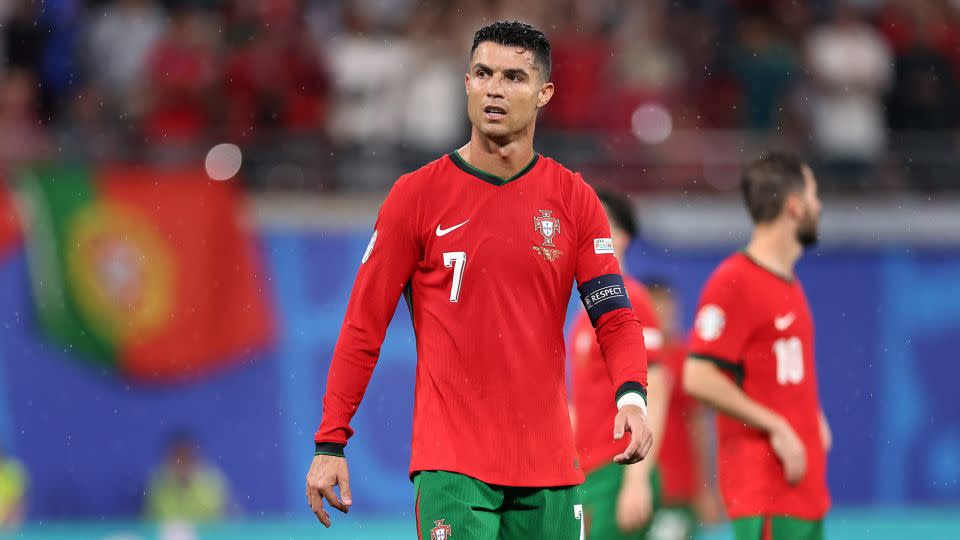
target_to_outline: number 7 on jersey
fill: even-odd
[[[454,272],[449,300],[457,303],[459,298],[466,259],[466,253],[461,251],[459,252],[447,252],[443,253],[443,260],[445,267],[453,267]]]

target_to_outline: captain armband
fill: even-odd
[[[617,309],[626,308],[632,308],[621,274],[607,274],[581,284],[578,288],[582,301],[592,324],[595,326],[598,319],[604,314]]]

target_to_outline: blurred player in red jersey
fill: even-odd
[[[700,523],[711,524],[720,520],[722,508],[713,480],[712,414],[699,403],[684,393],[682,387],[683,366],[687,356],[687,350],[680,324],[679,306],[671,285],[663,278],[651,277],[644,280],[661,327],[663,342],[659,352],[660,361],[666,372],[670,392],[664,432],[658,458],[658,465],[662,480],[662,503],[655,513],[650,535],[651,540],[683,540],[695,538]]]
[[[613,438],[608,426],[618,412],[611,399],[616,391],[606,368],[601,350],[587,311],[581,312],[572,326],[569,344],[569,354],[572,370],[574,434],[581,465],[586,476],[583,494],[587,538],[606,540],[646,538],[654,511],[660,498],[660,479],[655,467],[658,447],[664,430],[668,395],[667,376],[660,364],[663,338],[658,320],[646,289],[641,283],[626,275],[625,254],[637,231],[632,205],[626,198],[611,191],[599,189],[597,193],[609,221],[614,253],[619,261],[629,298],[642,327],[649,365],[648,378],[650,391],[648,395],[649,413],[648,419],[656,442],[645,460],[624,468],[613,462],[622,445]]]
[[[746,249],[727,258],[714,272],[703,289],[690,344],[690,356],[686,363],[683,384],[688,393],[720,411],[717,420],[720,488],[737,540],[815,540],[823,538],[823,518],[831,505],[826,483],[826,455],[831,445],[830,431],[819,402],[814,357],[814,326],[809,304],[793,268],[805,249],[815,244],[821,206],[812,169],[792,155],[772,153],[745,166],[740,187],[754,226],[753,236]]]
[[[417,362],[410,475],[415,484],[417,533],[423,539],[583,539],[579,485],[583,481],[568,415],[564,370],[563,324],[574,279],[593,324],[615,392],[606,398],[619,409],[606,430],[621,442],[614,460],[627,465],[643,459],[653,442],[646,418],[646,364],[642,329],[630,305],[601,203],[582,177],[532,149],[537,112],[548,103],[555,89],[550,80],[550,44],[541,31],[520,22],[497,22],[480,29],[474,38],[465,85],[472,136],[467,144],[397,181],[381,207],[372,237],[360,265],[327,378],[321,424],[315,435],[316,451],[306,479],[306,499],[322,524],[331,525],[323,501],[345,513],[352,503],[344,448],[353,431],[349,425],[367,387],[388,325],[401,294],[405,294],[416,334]],[[422,114],[430,114],[430,103],[423,103]]]

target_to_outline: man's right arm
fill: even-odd
[[[692,355],[685,363],[683,378],[684,390],[690,395],[723,413],[741,421],[768,434],[771,445],[784,467],[785,476],[788,482],[794,483],[800,480],[805,472],[805,451],[801,441],[787,421],[778,414],[753,400],[712,362]]]
[[[737,419],[752,427],[768,432],[774,431],[783,420],[779,415],[751,399],[726,375],[711,361],[695,356],[690,356],[684,365],[683,384],[685,392],[708,405],[727,415]]]
[[[345,317],[329,369],[323,401],[323,410],[321,424],[315,435],[316,453],[342,456],[345,444],[354,431],[348,425],[359,405],[371,377],[389,323],[396,310],[399,299],[410,280],[421,257],[421,244],[418,233],[419,200],[416,193],[411,189],[409,177],[403,177],[395,184],[380,210],[374,232],[363,258],[350,296]]]
[[[349,424],[360,403],[374,369],[387,328],[403,291],[409,282],[421,257],[421,243],[419,239],[419,201],[409,184],[409,177],[403,177],[396,183],[381,208],[372,237],[362,258],[328,374],[324,398],[321,424],[314,437],[316,448],[306,479],[306,496],[309,506],[325,527],[331,527],[331,517],[324,507],[324,502],[346,514],[352,502],[347,462],[344,456],[344,446],[353,432]],[[333,487],[340,487],[340,498],[334,491]]]
[[[684,362],[683,387],[685,392],[719,411],[767,434],[771,445],[784,467],[785,476],[790,483],[798,481],[805,473],[805,452],[801,442],[787,421],[778,414],[749,397],[721,368],[736,372],[743,369],[740,360],[755,328],[754,317],[748,300],[751,296],[743,288],[743,280],[721,267],[710,279],[704,288],[691,338],[689,358]]]

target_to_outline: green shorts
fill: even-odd
[[[634,540],[648,538],[648,534],[652,521],[639,530],[628,533],[622,532],[617,525],[616,518],[617,500],[626,470],[625,466],[614,463],[610,463],[588,474],[583,485],[584,512],[586,517],[587,537],[596,540]],[[661,492],[659,474],[655,469],[651,476],[653,499],[653,508],[654,514],[659,506]]]
[[[732,523],[735,540],[824,540],[823,520],[806,520],[784,516],[756,516],[734,519]]]
[[[648,537],[651,540],[692,540],[696,537],[699,527],[697,515],[692,505],[688,504],[665,504],[656,510]]]
[[[419,540],[521,540],[540,539],[583,540],[584,536],[579,486],[544,488],[526,488],[491,485],[461,474],[443,471],[422,471],[415,474],[417,532]]]

